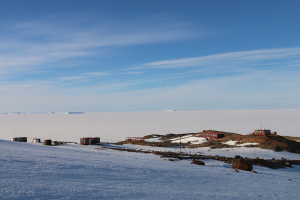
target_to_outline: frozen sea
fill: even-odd
[[[146,112],[105,112],[78,114],[36,114],[10,115],[0,114],[0,139],[9,140],[14,137],[28,137],[28,141],[31,142],[33,138],[49,139],[61,141],[78,142],[81,137],[101,137],[101,141],[108,142],[124,140],[125,137],[142,136],[151,134],[186,133],[194,133],[209,129],[223,131],[233,132],[241,134],[247,134],[259,128],[262,124],[264,129],[271,129],[271,131],[277,131],[279,135],[296,136],[300,136],[300,109],[278,109],[274,110],[233,110],[211,111],[168,111]]]

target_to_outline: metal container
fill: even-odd
[[[35,143],[40,143],[41,142],[40,139],[34,138],[32,142]]]
[[[84,145],[88,145],[100,143],[100,137],[88,137],[86,138],[80,138],[80,144]]]
[[[27,137],[15,137],[17,138],[13,138],[12,141],[21,142],[27,142]]]
[[[52,141],[50,140],[44,140],[44,145],[51,145]]]

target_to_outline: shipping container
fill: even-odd
[[[80,144],[84,145],[88,145],[100,143],[100,137],[89,137],[87,138],[80,138]]]
[[[33,143],[40,143],[41,142],[40,139],[36,138],[34,138],[32,142]]]
[[[27,142],[27,137],[16,137],[12,139],[12,141],[19,142]]]
[[[52,141],[50,140],[44,140],[44,145],[51,145],[52,143]]]

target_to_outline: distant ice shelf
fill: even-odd
[[[56,114],[84,114],[84,112],[77,112],[71,111],[73,112],[59,112]]]
[[[86,114],[83,112],[72,111],[70,112],[36,112],[28,113],[18,112],[2,113],[0,114],[5,114],[16,115],[31,114]]]
[[[19,115],[26,114],[28,113],[18,112],[12,112],[8,113],[0,113],[3,114],[8,114]]]

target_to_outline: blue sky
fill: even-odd
[[[220,1],[175,1],[137,1],[116,0],[106,1],[90,1],[62,0],[41,1],[11,0],[0,2],[0,112],[15,112],[82,111],[89,112],[116,111],[196,110],[255,109],[300,108],[300,1]]]

